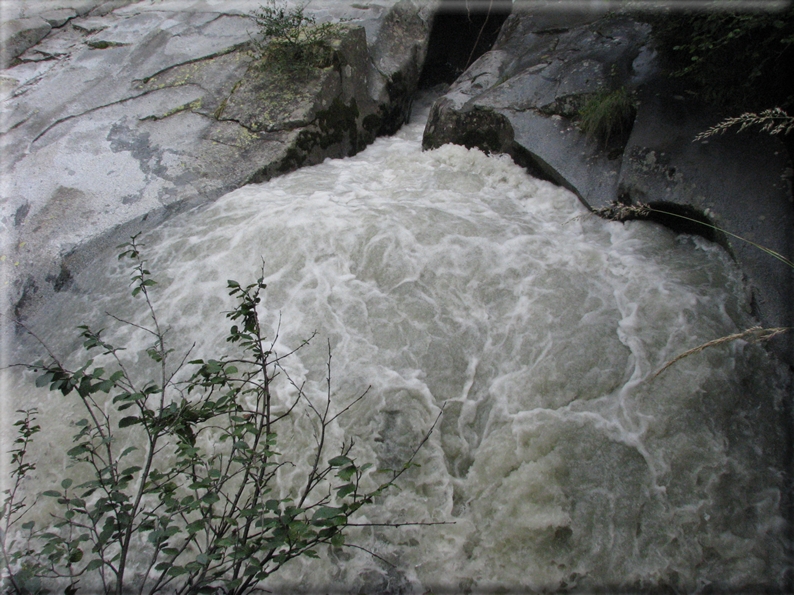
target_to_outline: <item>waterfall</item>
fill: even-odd
[[[352,158],[331,160],[261,184],[243,187],[203,207],[182,214],[140,237],[148,267],[158,282],[152,294],[176,354],[195,344],[190,357],[217,357],[229,351],[226,280],[252,283],[262,271],[267,285],[261,310],[279,352],[288,352],[316,330],[317,338],[286,365],[312,398],[323,399],[328,341],[333,355],[332,386],[340,409],[369,386],[368,395],[334,426],[334,439],[353,438],[358,459],[386,466],[405,460],[443,408],[442,418],[408,474],[361,521],[444,522],[440,525],[355,529],[348,541],[375,552],[392,566],[357,548],[321,550],[319,560],[294,560],[266,586],[276,591],[407,592],[479,592],[485,590],[663,588],[691,592],[706,588],[780,587],[788,565],[782,504],[786,445],[783,410],[785,376],[761,347],[738,340],[683,359],[657,377],[653,374],[682,351],[752,325],[739,272],[724,250],[697,237],[679,236],[655,224],[607,222],[589,214],[572,193],[529,176],[509,159],[452,145],[421,152],[422,120],[415,121]],[[82,323],[106,329],[107,340],[125,346],[134,365],[150,337],[114,323],[104,312],[141,324],[147,319],[142,300],[129,297],[129,266],[110,254],[99,257],[27,324],[58,353],[74,364],[81,356],[72,328]],[[13,410],[31,404],[42,411],[34,490],[49,489],[65,472],[62,456],[74,433],[63,397],[37,390],[16,371],[5,371],[3,395],[4,442],[9,443]],[[297,457],[314,443],[299,419],[279,447]],[[30,362],[36,349],[20,338],[13,357]]]

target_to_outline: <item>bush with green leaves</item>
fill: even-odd
[[[329,40],[338,27],[334,23],[325,23],[317,24],[314,17],[305,13],[305,6],[290,8],[286,3],[276,0],[270,0],[268,4],[261,6],[250,14],[257,26],[258,31],[251,39],[251,55],[264,67],[274,67],[279,70],[297,71],[309,68],[329,66],[332,55]]]
[[[595,138],[605,146],[609,145],[610,140],[615,141],[625,142],[631,130],[636,114],[636,103],[632,94],[624,86],[614,90],[605,89],[593,95],[578,112],[580,129],[590,138]]]
[[[772,105],[790,108],[794,99],[791,72],[794,67],[794,8],[790,5],[783,10],[740,11],[741,3],[735,11],[726,10],[726,0],[720,0],[715,10],[662,12],[653,13],[648,18],[653,28],[653,35],[666,69],[670,75],[681,80],[691,92],[695,93],[704,101],[720,107],[751,110],[765,109]]]
[[[36,504],[23,487],[35,464],[28,459],[31,442],[40,430],[34,410],[22,411],[16,426],[19,434],[11,451],[12,483],[2,503],[0,544],[4,568],[4,592],[19,595],[46,592],[43,587],[55,585],[69,595],[87,583],[105,593],[224,593],[229,595],[249,593],[296,556],[317,557],[320,545],[343,546],[354,514],[370,505],[410,467],[427,434],[403,466],[386,474],[385,481],[375,481],[369,464],[359,464],[353,457],[353,440],[345,439],[331,448],[328,428],[366,395],[366,391],[339,410],[332,409],[330,344],[326,372],[327,394],[320,404],[291,379],[284,363],[297,350],[279,355],[263,335],[258,310],[265,285],[261,279],[247,287],[228,280],[228,292],[237,302],[227,316],[232,323],[226,341],[238,350],[238,355],[188,361],[188,353],[175,360],[151,298],[155,282],[142,259],[141,247],[134,236],[120,256],[134,259],[132,295],[144,299],[149,326],[127,322],[153,339],[146,353],[156,372],[155,378],[134,368],[122,348],[106,342],[101,332],[80,326],[84,350],[100,354],[69,370],[54,354],[32,366],[37,372],[36,384],[77,402],[83,414],[67,454],[69,476],[40,495],[57,509],[49,526],[39,526],[26,516]],[[284,486],[278,472],[297,463],[279,452],[278,429],[299,411],[313,420],[315,448],[301,454],[306,474]],[[278,375],[284,386],[292,386],[292,396],[275,404],[274,381]]]

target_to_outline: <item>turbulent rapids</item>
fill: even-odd
[[[508,589],[670,588],[691,593],[709,586],[741,589],[759,585],[781,588],[788,565],[782,505],[785,444],[782,378],[762,348],[737,341],[684,359],[654,378],[656,371],[682,351],[750,325],[740,274],[723,250],[698,238],[677,235],[655,224],[606,222],[590,215],[570,192],[530,177],[510,160],[451,145],[421,152],[422,123],[417,121],[352,158],[334,160],[228,194],[207,207],[183,214],[142,237],[148,266],[159,283],[152,295],[177,353],[193,347],[194,357],[217,357],[226,351],[227,278],[250,284],[263,269],[267,287],[262,310],[280,352],[287,352],[316,331],[318,338],[291,361],[290,372],[316,399],[323,399],[327,338],[333,353],[333,389],[340,409],[370,385],[368,396],[337,424],[335,438],[354,438],[357,458],[385,467],[405,459],[443,408],[441,421],[408,474],[362,522],[449,521],[436,526],[359,529],[348,540],[379,554],[391,566],[359,549],[332,549],[315,560],[294,561],[267,586],[291,592],[324,588],[346,592],[475,592],[501,587]],[[81,323],[108,328],[108,339],[127,346],[130,358],[150,340],[145,335],[114,327],[103,312],[143,323],[142,301],[129,298],[129,270],[110,253],[84,273],[29,323],[60,354],[79,347],[67,330]],[[63,475],[62,455],[72,436],[61,397],[34,391],[29,380],[7,374],[3,397],[6,444],[12,411],[29,402],[42,410],[36,490],[45,490]],[[314,439],[297,424],[281,448],[299,455]],[[33,358],[24,346],[18,346],[15,358]]]

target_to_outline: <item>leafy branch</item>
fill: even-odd
[[[435,426],[435,422],[404,465],[376,487],[369,489],[372,464],[356,462],[352,437],[332,447],[328,429],[367,395],[369,388],[336,413],[333,409],[331,351],[328,345],[325,398],[321,406],[288,374],[287,359],[308,345],[311,338],[289,353],[279,355],[274,348],[279,334],[269,341],[263,334],[259,312],[264,277],[245,287],[230,279],[226,290],[237,302],[226,316],[232,324],[225,340],[238,350],[234,356],[188,361],[190,350],[175,363],[151,296],[156,284],[146,266],[137,235],[122,247],[120,258],[132,259],[132,295],[144,299],[149,326],[112,318],[151,335],[153,342],[144,352],[155,365],[153,375],[131,368],[122,349],[106,341],[101,331],[79,326],[84,349],[101,353],[71,371],[45,346],[49,359],[27,367],[37,371],[36,384],[79,402],[85,416],[76,422],[72,447],[66,452],[72,471],[82,479],[64,478],[57,489],[46,489],[41,495],[57,505],[51,522],[42,527],[21,520],[34,504],[27,501],[23,484],[35,465],[26,458],[33,436],[40,431],[35,410],[23,411],[11,456],[13,483],[3,502],[0,542],[8,592],[17,595],[42,592],[44,581],[58,585],[71,595],[82,581],[97,581],[105,594],[173,592],[180,595],[222,592],[229,595],[242,595],[258,589],[261,583],[295,557],[317,557],[320,545],[346,546],[346,529],[369,524],[354,521],[359,509],[370,506],[408,470]],[[283,486],[279,479],[280,469],[297,464],[278,451],[278,428],[301,405],[313,420],[314,447],[307,472],[298,484]],[[295,392],[284,413],[274,413],[274,380],[281,375]],[[146,570],[132,575],[129,570],[132,561]],[[378,523],[394,527],[427,523]],[[191,374],[179,373],[189,365]]]

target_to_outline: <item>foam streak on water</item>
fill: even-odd
[[[325,338],[333,349],[334,385],[340,407],[371,384],[370,394],[334,431],[356,438],[359,459],[394,465],[408,454],[443,406],[443,419],[401,487],[365,517],[372,521],[455,521],[454,525],[361,531],[351,539],[395,563],[394,569],[356,549],[330,551],[318,561],[292,563],[270,588],[394,591],[513,589],[664,585],[692,593],[712,583],[726,587],[778,585],[786,565],[780,512],[782,433],[778,428],[780,394],[772,365],[762,349],[739,342],[688,358],[653,380],[655,370],[682,351],[750,324],[743,309],[740,277],[722,250],[696,238],[679,237],[653,224],[606,222],[591,216],[568,191],[531,178],[509,160],[451,145],[421,153],[421,124],[414,124],[353,158],[332,160],[261,185],[247,186],[144,237],[149,267],[160,282],[154,296],[173,337],[191,335],[177,351],[196,341],[195,356],[216,356],[228,325],[219,312],[230,308],[224,290],[227,278],[252,283],[264,259],[266,290],[263,313],[272,329],[280,323],[278,347],[285,352],[317,329],[319,341],[293,362],[292,373],[318,400],[324,393]],[[77,278],[72,293],[64,296],[35,324],[68,326],[99,320],[90,312],[107,310],[143,322],[141,303],[126,299],[128,271],[112,257],[106,263]],[[297,425],[287,447],[298,453],[312,445],[312,436]],[[63,465],[52,460],[40,474],[42,485],[58,477]],[[147,338],[123,330],[108,337],[145,346]],[[68,442],[71,429],[46,437]],[[42,407],[51,409],[56,397],[38,397]]]

